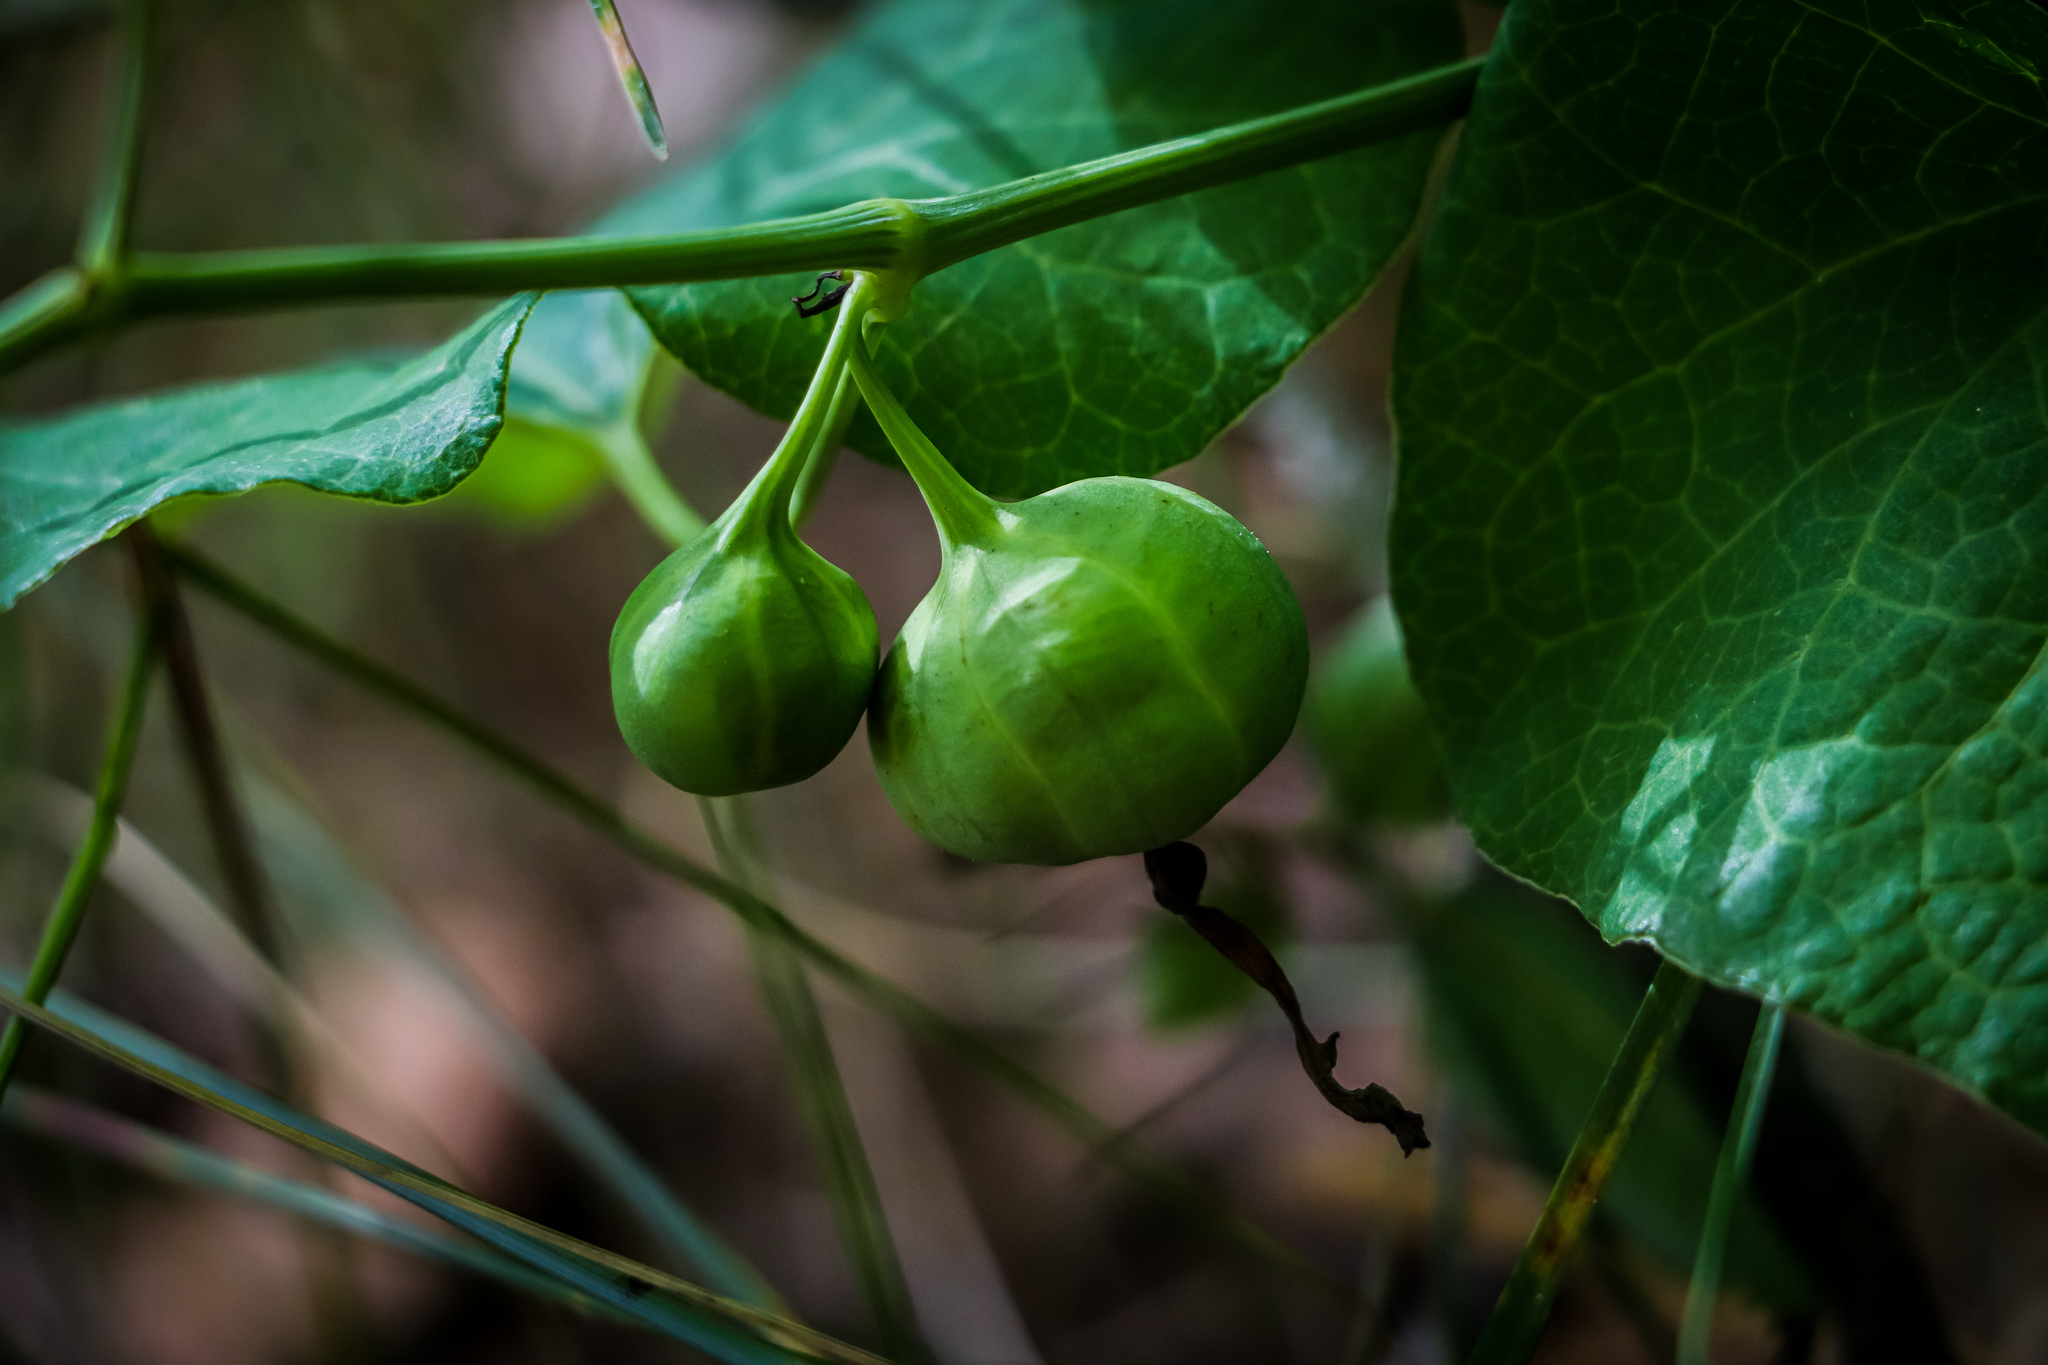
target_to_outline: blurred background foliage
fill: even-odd
[[[1454,823],[1382,595],[1391,451],[1383,404],[1398,272],[1211,451],[1171,475],[1241,515],[1281,560],[1305,603],[1322,663],[1298,741],[1205,832],[1214,896],[1281,951],[1318,1030],[1342,1029],[1347,1081],[1380,1080],[1429,1116],[1437,1145],[1404,1162],[1385,1135],[1335,1116],[1300,1077],[1279,1015],[1149,897],[1135,858],[1054,870],[974,866],[936,854],[894,821],[858,741],[818,778],[752,803],[778,893],[798,920],[1051,1076],[1357,1290],[1347,1304],[1231,1253],[982,1078],[821,985],[821,1004],[926,1338],[945,1362],[1454,1359],[1492,1302],[1654,965],[1641,950],[1606,948],[1574,913],[1483,867]],[[127,813],[163,858],[118,858],[65,977],[69,988],[249,1080],[290,1083],[322,1114],[506,1206],[603,1245],[669,1264],[565,1140],[579,1096],[815,1324],[859,1342],[873,1339],[740,932],[720,909],[643,871],[434,735],[207,607],[195,622],[271,882],[285,1007],[176,925],[183,870],[215,898],[221,881],[161,697],[151,717]],[[159,249],[570,232],[655,174],[583,0],[168,0],[137,237]],[[619,602],[662,553],[584,444],[513,426],[468,486],[436,505],[395,511],[278,489],[172,508],[163,520],[326,628],[442,693],[709,862],[713,849],[696,806],[632,765],[611,723],[604,646]],[[2048,1360],[2048,1151],[1910,1065],[1795,1026],[1734,1240],[1717,1359]],[[257,1206],[142,1175],[76,1146],[0,1131],[0,1360],[180,1362],[671,1359],[675,1347]],[[0,737],[8,773],[0,835],[0,961],[23,963],[64,869],[66,818],[90,780],[131,622],[127,558],[114,546],[86,556],[0,621]],[[1665,1355],[1754,1003],[1712,993],[1619,1174],[1541,1359],[1651,1361]],[[0,0],[0,290],[66,258],[89,185],[108,50],[108,5],[87,0]],[[0,385],[7,413],[439,339],[476,310],[459,301],[155,324],[48,360]],[[643,0],[622,8],[685,167],[832,39],[848,12],[832,0]],[[930,583],[938,552],[916,492],[901,474],[853,458],[840,464],[807,536],[866,586],[887,639]],[[650,393],[646,423],[662,465],[700,513],[721,509],[772,447],[776,425],[672,372]],[[279,1173],[396,1210],[260,1138],[43,1039],[26,1079]],[[1475,48],[1492,17],[1468,11]]]

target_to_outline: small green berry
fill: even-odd
[[[945,559],[937,583],[909,619],[882,666],[870,712],[869,736],[882,787],[901,817],[927,839],[964,857],[1048,865],[1143,851],[1181,839],[1205,823],[1273,759],[1291,733],[1306,683],[1309,646],[1300,606],[1280,570],[1248,530],[1212,503],[1172,484],[1122,477],[1088,478],[1016,504],[998,505],[967,485],[918,432],[857,350],[850,361],[865,396],[926,495],[940,529]]]

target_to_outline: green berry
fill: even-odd
[[[824,357],[782,443],[749,486],[717,522],[669,556],[634,591],[620,613],[611,637],[610,662],[615,716],[629,748],[652,771],[679,789],[706,796],[730,795],[794,783],[819,771],[846,746],[866,706],[876,670],[878,632],[870,606],[857,582],[805,545],[790,524],[790,500],[840,386],[846,354],[867,309],[867,288],[848,290]]]
[[[1277,566],[1250,532],[1220,509],[1182,488],[1146,479],[1088,478],[1016,504],[998,505],[971,488],[921,436],[856,351],[851,363],[864,395],[924,491],[940,529],[945,559],[938,581],[910,618],[882,666],[870,712],[869,736],[882,787],[901,817],[927,839],[957,854],[989,861],[1052,864],[1144,851],[1184,837],[1204,824],[1278,753],[1292,729],[1307,680],[1307,635],[1299,604]]]
[[[757,528],[723,519],[657,566],[629,598],[613,630],[610,653],[614,710],[623,735],[640,762],[675,787],[702,795],[727,795],[785,785],[816,773],[844,748],[865,709],[875,672],[878,638],[873,614],[858,583],[803,544],[780,518]]]

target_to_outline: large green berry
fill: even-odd
[[[1277,754],[1292,730],[1306,682],[1309,649],[1301,609],[1283,575],[1251,533],[1220,509],[1184,489],[1155,481],[1117,477],[1086,479],[1016,504],[994,504],[967,485],[919,435],[856,352],[853,367],[863,392],[923,489],[939,524],[945,557],[938,582],[908,621],[881,668],[869,716],[869,736],[883,788],[901,817],[929,840],[964,857],[1051,865],[1150,849],[1187,836],[1207,821]]]
[[[1399,627],[1390,601],[1383,599],[1362,612],[1346,627],[1316,672],[1307,703],[1306,726],[1316,756],[1329,777],[1336,803],[1354,818],[1416,824],[1447,818],[1451,810],[1448,776],[1422,700],[1410,680]]]
[[[820,770],[846,745],[865,709],[875,672],[878,638],[872,611],[858,583],[804,545],[784,523],[761,534],[747,534],[721,521],[658,565],[629,598],[614,627],[610,651],[613,697],[618,724],[631,750],[650,770],[684,791],[723,796],[793,783]]]
[[[873,614],[858,583],[803,544],[789,522],[789,502],[841,380],[846,351],[864,312],[864,289],[846,300],[811,388],[777,451],[719,521],[669,556],[636,588],[619,615],[609,644],[613,699],[619,727],[633,753],[657,775],[683,790],[709,796],[737,794],[796,782],[817,772],[844,748],[865,709],[875,675],[878,638]]]

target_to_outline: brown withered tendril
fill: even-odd
[[[817,316],[837,306],[843,299],[850,288],[850,284],[842,283],[836,288],[827,290],[825,280],[843,281],[845,275],[839,270],[829,270],[819,275],[812,291],[803,296],[792,296],[791,301],[796,307],[800,316],[806,318]]]
[[[1329,1104],[1356,1121],[1383,1125],[1399,1142],[1405,1155],[1429,1146],[1423,1116],[1402,1106],[1392,1093],[1375,1083],[1360,1089],[1346,1089],[1335,1077],[1338,1032],[1319,1042],[1306,1025],[1295,991],[1274,956],[1252,931],[1220,910],[1198,904],[1206,876],[1206,856],[1194,845],[1178,841],[1144,853],[1144,864],[1158,904],[1182,918],[1229,961],[1273,997],[1292,1027],[1302,1067]]]

